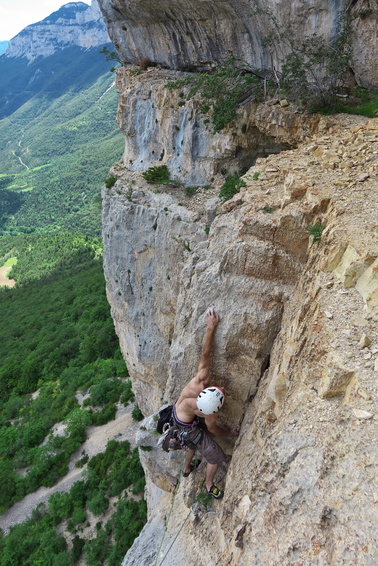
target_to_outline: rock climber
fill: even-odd
[[[184,387],[177,402],[173,407],[173,417],[175,425],[182,430],[188,431],[189,445],[184,465],[184,477],[188,476],[199,463],[193,460],[196,449],[207,461],[206,476],[206,490],[214,499],[221,499],[225,493],[214,484],[214,478],[219,464],[227,459],[222,449],[209,434],[226,437],[237,437],[239,433],[237,428],[228,431],[216,425],[217,413],[224,403],[224,389],[216,386],[210,386],[211,378],[210,374],[211,358],[211,351],[214,333],[219,321],[219,315],[211,308],[206,311],[205,320],[207,328],[203,341],[201,357],[197,373],[193,379]],[[198,417],[204,417],[206,426],[202,428]]]

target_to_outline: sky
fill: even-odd
[[[10,40],[28,25],[38,22],[42,20],[58,9],[63,5],[69,3],[70,0],[0,0],[0,41]],[[79,0],[89,5],[91,4],[91,0]]]

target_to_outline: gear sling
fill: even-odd
[[[167,452],[180,449],[195,448],[202,438],[203,432],[200,427],[200,422],[196,417],[191,423],[186,423],[178,419],[174,404],[163,409],[159,413],[159,419],[157,425],[157,431],[164,434],[162,442],[162,448]]]

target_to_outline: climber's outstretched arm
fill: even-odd
[[[212,348],[214,332],[219,322],[219,315],[212,309],[208,309],[205,315],[205,320],[207,328],[203,341],[201,357],[197,373],[183,389],[179,398],[176,403],[176,411],[179,417],[185,422],[189,422],[195,415],[203,417],[204,415],[197,407],[197,398],[201,391],[210,385],[211,348]],[[216,435],[226,437],[237,437],[240,429],[236,428],[227,431],[217,425],[217,414],[205,415],[205,422],[209,432]]]
[[[187,400],[191,398],[196,399],[201,391],[210,385],[210,373],[211,351],[214,333],[220,317],[215,313],[213,309],[208,309],[205,315],[205,320],[207,328],[203,341],[201,357],[197,373],[183,389],[179,398],[178,403],[179,404],[185,399]],[[189,407],[186,408],[189,412]]]
[[[205,320],[207,328],[203,341],[202,350],[200,361],[197,374],[194,379],[198,382],[201,382],[204,388],[209,385],[210,381],[211,350],[213,342],[214,333],[219,321],[219,315],[212,309],[208,309],[205,315]]]

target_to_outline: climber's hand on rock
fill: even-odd
[[[239,436],[239,427],[234,427],[236,428],[231,429],[230,433],[230,437],[231,437],[235,438]]]
[[[219,317],[218,315],[213,308],[208,308],[205,314],[205,321],[209,329],[215,329],[219,321]]]

